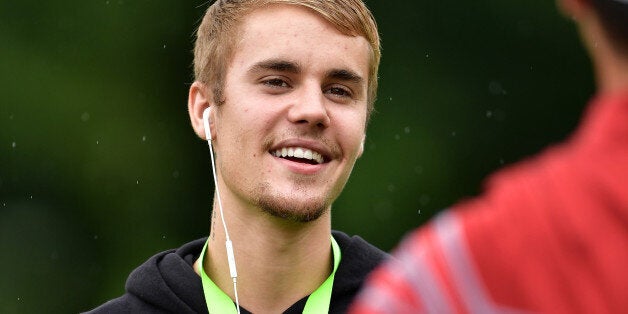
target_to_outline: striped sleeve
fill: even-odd
[[[510,309],[496,305],[483,285],[481,278],[475,268],[465,240],[461,222],[454,212],[444,211],[430,225],[415,232],[402,242],[391,260],[372,274],[365,288],[352,308],[351,313],[355,314],[384,313],[426,313],[430,314],[463,313],[525,313],[522,311]]]

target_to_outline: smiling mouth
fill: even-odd
[[[325,157],[319,153],[314,151],[310,149],[299,147],[285,147],[280,149],[270,151],[271,155],[280,158],[286,159],[291,161],[305,163],[315,165],[321,164],[325,162]]]

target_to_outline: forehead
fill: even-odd
[[[265,59],[283,59],[307,65],[318,62],[325,62],[328,66],[339,67],[347,67],[365,77],[368,75],[368,66],[370,47],[365,37],[346,35],[342,33],[316,12],[308,8],[297,5],[279,4],[273,4],[254,10],[246,15],[240,22],[239,33],[231,66],[243,66],[247,63],[253,63]]]

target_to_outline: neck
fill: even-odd
[[[605,53],[601,50],[613,48],[601,48],[599,43],[595,49],[600,56],[593,59],[597,85],[597,87],[600,93],[609,94],[628,90],[628,59],[611,50]]]
[[[604,66],[597,66],[598,87],[601,92],[606,93],[614,93],[628,90],[628,60],[620,60],[624,62],[615,62],[614,65],[608,64]]]
[[[592,57],[598,92],[605,94],[628,90],[628,58],[625,54],[612,44],[612,40],[604,29],[596,14],[592,13],[586,15],[579,21],[580,27],[580,31],[586,47]]]
[[[232,204],[223,204],[225,208],[225,218],[233,245],[238,274],[238,293],[241,306],[255,313],[273,313],[282,312],[297,301],[313,292],[331,273],[333,259],[330,244],[330,215],[329,211],[315,221],[304,223],[294,223],[262,213],[259,209],[239,208]],[[209,244],[204,265],[205,271],[218,287],[234,299],[233,287],[229,272],[225,246],[225,235],[218,206],[214,204]]]

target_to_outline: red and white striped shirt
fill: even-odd
[[[440,214],[433,222],[409,235],[396,250],[395,257],[373,273],[364,290],[351,310],[353,314],[378,313],[628,313],[628,91],[620,94],[599,96],[591,102],[583,125],[567,143],[550,149],[541,155],[504,170],[490,178],[485,195],[464,202]]]

